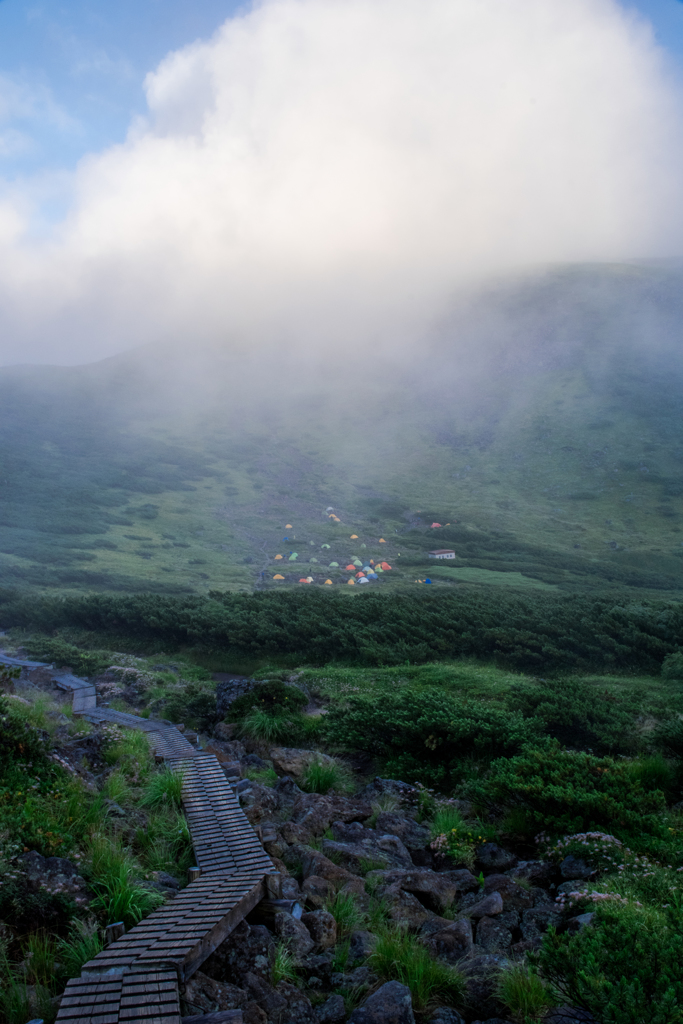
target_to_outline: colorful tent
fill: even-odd
[[[378,573],[382,573],[383,571],[381,565],[376,565],[375,568],[375,572]]]
[[[391,566],[386,562],[384,560],[381,564],[381,568],[385,571],[391,570]]]
[[[312,576],[308,576],[310,577],[307,577],[307,581],[310,583],[313,582],[314,578]]]
[[[380,538],[379,541],[379,543],[386,543],[386,541],[382,538]]]
[[[359,585],[360,584],[368,584],[369,582],[369,580],[365,577],[362,578],[358,580]]]
[[[435,522],[431,524],[431,528],[441,528],[441,524]]]
[[[378,575],[377,574],[373,572],[368,572],[366,578],[371,579],[378,579]]]
[[[300,578],[299,582],[308,584],[311,581],[307,578]]]
[[[277,574],[272,578],[275,580],[284,580],[284,576],[280,575],[281,574]]]
[[[292,524],[286,524],[285,529],[288,530],[293,529],[293,528]]]
[[[365,578],[365,574],[361,571],[360,571],[355,574],[356,576],[356,578]]]
[[[334,561],[330,563],[329,567],[339,567],[339,563],[335,561]]]
[[[298,553],[294,552],[292,552],[289,557],[290,562],[291,561],[295,561],[298,557]]]
[[[363,542],[360,546],[361,549],[364,549],[368,546],[364,543]]]
[[[355,565],[350,563],[346,566],[346,570],[348,571],[352,571],[355,569]]]
[[[328,544],[322,544],[321,547],[321,549],[330,549],[330,545]]]
[[[355,580],[352,578],[347,581],[348,583],[348,585],[355,585]]]
[[[309,559],[310,564],[311,563],[316,563],[318,562],[317,558],[313,557]]]
[[[278,555],[274,556],[274,560],[282,560],[283,557],[282,554],[276,554]]]
[[[370,565],[366,565],[362,567],[364,572],[368,572],[371,571],[371,567]]]
[[[332,581],[331,579],[327,579],[325,582],[325,585],[332,585]]]
[[[356,534],[352,535],[351,535],[350,539],[358,539],[358,535],[354,535]]]
[[[425,584],[430,584],[432,583],[431,579],[427,578],[426,577],[425,582],[424,580]]]
[[[372,566],[376,565],[375,564],[374,560],[371,559],[369,564]]]

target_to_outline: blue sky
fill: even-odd
[[[131,120],[146,109],[142,84],[146,74],[170,51],[199,38],[205,38],[242,5],[235,0],[27,0],[0,0],[0,177],[9,180],[72,168],[82,156],[124,139]],[[668,50],[683,73],[683,2],[679,0],[640,0],[634,5],[653,23],[658,39]]]

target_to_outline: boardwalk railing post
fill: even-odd
[[[201,868],[197,866],[188,868],[188,876],[189,882],[193,882],[199,879],[201,875]]]
[[[126,930],[124,922],[115,922],[106,926],[105,931],[105,940],[107,946],[111,944],[126,934]]]
[[[272,900],[276,900],[282,898],[282,876],[280,872],[273,872],[265,874],[265,879],[267,898]]]

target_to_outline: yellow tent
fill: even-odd
[[[348,585],[355,585],[355,581],[354,579],[350,579],[346,582],[348,582]]]
[[[293,528],[292,524],[286,524],[285,529],[288,530],[293,529]]]
[[[275,580],[284,580],[284,578],[282,575],[278,574],[277,574],[272,578]]]
[[[356,534],[352,535],[351,535],[350,539],[358,539],[358,535],[354,535]]]
[[[327,579],[325,582],[325,585],[332,585],[332,581],[331,579]]]
[[[379,541],[379,543],[386,543],[386,541],[382,538],[380,538]]]
[[[277,554],[275,557],[275,560],[282,560],[283,556],[281,554]]]

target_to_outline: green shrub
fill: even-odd
[[[259,684],[233,701],[229,708],[227,718],[231,721],[238,721],[248,715],[255,708],[267,712],[274,712],[278,716],[284,712],[300,712],[307,704],[308,700],[304,693],[296,687],[286,684],[279,680],[272,680],[265,683]]]
[[[204,681],[187,682],[182,689],[175,689],[166,696],[164,704],[164,713],[166,718],[173,722],[185,724],[195,729],[204,730],[212,726],[218,719],[216,704],[215,683]]]
[[[290,738],[297,728],[297,722],[290,712],[280,710],[279,714],[255,708],[246,715],[241,724],[241,734],[256,740],[261,740],[267,743],[278,742]]]
[[[499,997],[507,1008],[513,1020],[522,1024],[529,1024],[542,1018],[546,1011],[556,1003],[553,996],[545,983],[525,963],[513,964],[502,972],[499,984]]]
[[[430,832],[433,839],[440,835],[450,832],[453,830],[464,831],[466,828],[465,822],[460,812],[455,806],[447,804],[439,804],[430,823]]]
[[[296,969],[297,965],[297,958],[284,941],[279,941],[276,946],[271,971],[271,980],[275,987],[282,980],[292,983],[297,981]]]
[[[68,667],[78,676],[93,676],[105,670],[111,663],[111,657],[108,652],[98,651],[85,651],[60,637],[34,637],[24,640],[23,645],[31,658],[53,663],[57,668]]]
[[[632,775],[629,762],[563,750],[556,741],[550,740],[542,744],[527,747],[522,754],[508,759],[495,760],[485,778],[469,784],[469,794],[482,809],[494,805],[507,809],[523,808],[531,833],[544,832],[551,836],[608,828],[617,836],[640,835],[644,832],[664,838],[665,826],[660,816],[665,808],[664,797],[660,791],[646,792]]]
[[[582,930],[576,935],[549,933],[534,959],[541,973],[566,1001],[587,1010],[598,1020],[607,1024],[673,1024],[680,1021],[683,1002],[683,928],[680,915],[614,902],[598,904],[592,926]]]
[[[683,680],[683,652],[678,651],[669,654],[664,658],[661,669],[661,675],[664,679],[671,680]]]
[[[129,927],[137,923],[164,903],[164,898],[161,893],[146,886],[134,878],[132,866],[127,863],[121,863],[118,868],[105,875],[101,875],[90,883],[95,895],[90,905],[92,911],[99,916],[104,924],[118,921],[122,921]]]
[[[249,780],[254,781],[264,786],[271,787],[277,783],[278,777],[274,769],[266,766],[265,768],[248,768],[246,772],[246,776]]]
[[[399,928],[384,930],[378,937],[378,942],[370,958],[370,965],[383,981],[397,980],[410,989],[415,1010],[421,1011],[435,1004],[454,1006],[462,1005],[465,989],[463,976],[458,970],[430,957],[425,947],[421,945],[416,937]]]
[[[62,975],[68,978],[79,978],[83,965],[99,954],[104,948],[104,941],[101,931],[93,923],[82,921],[75,921],[72,926],[67,937],[57,942],[56,953]]]
[[[666,794],[670,794],[675,784],[676,773],[672,765],[660,754],[651,755],[632,760],[630,767],[630,773],[633,779],[647,792],[660,791]]]

